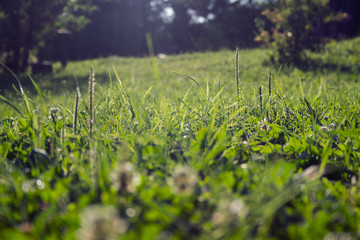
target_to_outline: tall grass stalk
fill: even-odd
[[[299,80],[298,78],[299,82],[299,85],[301,97],[301,99],[302,99],[306,98],[304,96],[304,92],[302,82],[301,75],[299,75]]]
[[[80,90],[78,86],[76,86],[75,101],[74,108],[74,112],[73,117],[74,115],[73,124],[73,130],[76,135],[77,130],[77,126],[78,110],[80,94]]]
[[[98,182],[99,176],[98,170],[97,151],[97,145],[95,141],[91,140],[90,143],[89,157],[90,161],[90,169],[91,175],[90,173],[91,181],[91,185],[92,189],[97,196],[98,199],[99,195],[99,180]]]
[[[30,105],[29,100],[26,95],[21,84],[20,80],[14,72],[3,63],[0,60],[0,65],[4,67],[16,80],[19,86],[20,92],[21,95],[26,107],[30,121],[32,121],[32,112],[30,108]],[[18,92],[18,91],[14,85],[13,84],[14,90]]]
[[[43,103],[43,106],[45,114],[48,115],[49,113],[47,107],[47,103],[39,87],[30,75],[29,78],[30,79],[32,83],[39,95]]]
[[[270,99],[271,95],[271,72],[269,73],[268,82],[269,96]]]
[[[239,75],[239,50],[237,47],[236,51],[235,62],[235,72],[236,82],[237,96],[238,106],[240,109],[240,92]]]
[[[151,60],[153,71],[154,77],[159,88],[160,86],[160,72],[157,60],[154,56],[154,48],[151,33],[147,32],[149,33],[146,33],[146,40],[149,53]]]
[[[94,99],[95,81],[95,76],[93,68],[93,66],[92,66],[90,71],[89,84],[89,113],[90,117],[89,122],[89,134],[91,138],[93,133],[94,115]]]
[[[262,103],[262,90],[260,85],[259,90],[259,94],[260,108],[260,113],[262,113],[262,108],[263,110]]]
[[[23,116],[23,113],[13,104],[6,98],[4,96],[0,95],[0,101],[4,102],[6,104],[12,108],[21,115]]]
[[[133,106],[131,100],[129,96],[125,90],[122,84],[122,82],[119,76],[116,71],[115,67],[113,65],[114,72],[116,77],[118,81],[118,84],[121,95],[124,101],[124,104],[127,105],[132,115],[132,119],[134,119],[136,117]]]

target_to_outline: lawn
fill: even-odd
[[[15,78],[2,69],[1,76],[2,84],[0,109],[0,239],[274,239],[356,239],[360,237],[360,186],[358,179],[360,168],[360,97],[359,93],[360,51],[360,37],[350,40],[328,43],[322,53],[308,53],[308,60],[300,67],[275,65],[268,62],[270,52],[266,49],[240,50],[238,60],[239,78],[235,76],[235,51],[224,51],[137,58],[112,57],[72,62],[64,69],[55,63],[52,75],[19,76],[23,90]],[[91,77],[90,70],[93,66],[95,77]],[[95,81],[92,87],[87,83]]]

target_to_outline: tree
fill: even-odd
[[[279,0],[275,2],[275,9],[267,9],[261,13],[268,18],[272,24],[270,31],[263,30],[256,39],[256,40],[270,43],[274,51],[273,60],[281,63],[290,64],[298,64],[302,63],[305,50],[319,50],[323,39],[323,30],[324,24],[333,21],[340,21],[345,15],[340,13],[338,14],[331,10],[329,4],[329,0]]]
[[[210,25],[216,27],[223,37],[223,41],[227,41],[227,47],[242,47],[242,48],[255,46],[254,42],[255,32],[255,19],[261,17],[259,9],[257,5],[250,0],[248,1],[244,1],[215,0],[214,3],[210,9],[210,13],[215,17],[210,21]]]
[[[358,0],[330,0],[329,5],[330,3],[330,8],[338,12],[343,12],[347,14],[346,18],[341,22],[336,24],[332,24],[331,29],[332,31],[327,34],[333,37],[342,37],[346,36],[347,37],[353,37],[360,34],[360,1]]]
[[[169,24],[175,44],[183,51],[194,50],[200,50],[211,49],[216,50],[223,47],[254,47],[255,19],[261,16],[260,11],[256,3],[249,0],[199,0],[195,1],[187,0],[168,0],[167,2],[174,11],[174,20]]]
[[[75,33],[71,41],[72,49],[70,58],[74,59],[93,58],[101,56],[117,55],[126,56],[134,56],[143,55],[148,52],[145,38],[146,32],[151,32],[154,42],[163,41],[165,33],[165,27],[161,18],[161,13],[164,7],[162,0],[93,0],[93,4],[97,10],[87,17],[91,21],[81,32]]]
[[[14,71],[24,71],[28,64],[30,51],[36,51],[43,46],[46,41],[53,37],[56,33],[56,29],[63,27],[72,30],[78,30],[86,24],[88,20],[83,16],[84,12],[91,10],[89,0],[74,0],[70,1],[64,0],[39,0],[35,1],[19,0],[2,0],[0,3],[0,29],[1,27],[0,38],[2,39],[0,47],[1,51],[0,59]]]

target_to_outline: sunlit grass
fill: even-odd
[[[331,53],[311,55],[316,61],[305,69],[275,66],[263,63],[267,57],[267,50],[239,50],[239,68],[240,90],[238,94],[235,72],[235,52],[229,51],[187,54],[158,58],[159,78],[155,79],[154,68],[149,58],[104,58],[70,63],[64,70],[56,66],[52,76],[32,76],[36,81],[26,86],[24,95],[17,96],[6,91],[0,105],[0,238],[39,239],[121,237],[125,239],[247,239],[251,238],[300,239],[324,239],[336,236],[358,238],[360,234],[359,196],[360,146],[360,101],[358,79],[360,61],[355,54],[359,51],[359,38],[329,46]],[[96,85],[90,108],[87,82],[93,64],[96,78]],[[78,108],[74,102],[76,82],[82,87]],[[77,127],[75,132],[73,122],[77,113]]]

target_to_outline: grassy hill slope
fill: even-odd
[[[21,78],[25,92],[5,88],[0,107],[0,239],[7,239],[192,239],[335,239],[355,239],[360,237],[360,186],[358,180],[360,169],[359,92],[360,38],[328,44],[322,54],[310,54],[310,59],[302,69],[265,64],[268,51],[259,49],[239,51],[239,99],[237,95],[235,72],[235,53],[231,51],[186,54],[153,58],[109,58],[72,62],[64,69],[55,66],[54,75],[34,76],[35,84],[25,78]],[[87,84],[90,66],[94,66],[96,83],[90,99]],[[75,89],[76,80],[82,91],[76,107]],[[14,81],[3,73],[1,80]]]

